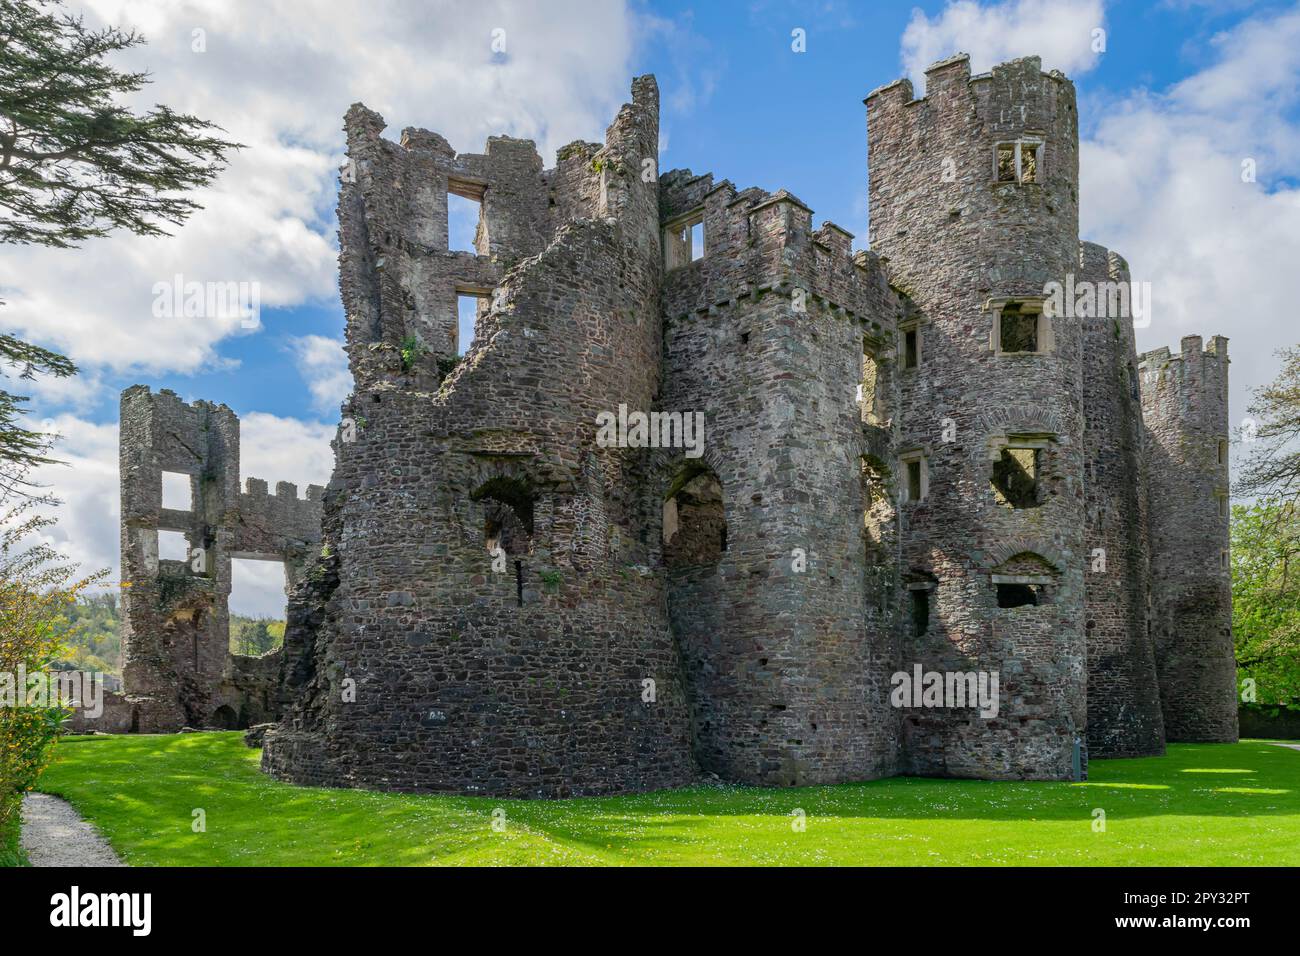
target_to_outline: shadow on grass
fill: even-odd
[[[413,865],[439,863],[782,862],[793,853],[791,819],[796,810],[817,821],[821,843],[806,840],[799,848],[810,863],[835,856],[837,838],[899,854],[898,841],[907,840],[914,855],[945,833],[959,833],[985,856],[1006,844],[1007,829],[1067,823],[1073,833],[1100,804],[1112,821],[1162,818],[1226,818],[1262,820],[1290,816],[1284,838],[1300,844],[1300,752],[1254,740],[1235,745],[1170,745],[1167,757],[1093,761],[1087,783],[1001,782],[900,777],[847,785],[785,789],[703,786],[631,796],[541,801],[306,788],[273,781],[258,770],[260,752],[244,747],[239,732],[161,736],[66,738],[40,788],[64,797],[95,822],[130,862],[225,865]],[[493,810],[503,810],[503,829],[491,829]],[[202,810],[206,831],[194,831],[195,811]]]

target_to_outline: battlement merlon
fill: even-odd
[[[1185,432],[1195,432],[1218,441],[1227,441],[1229,432],[1229,360],[1226,336],[1213,336],[1206,346],[1200,335],[1183,336],[1177,355],[1165,346],[1139,355],[1140,386],[1144,417],[1149,427],[1156,427],[1159,421],[1177,421],[1179,429]]]
[[[1131,278],[1129,266],[1124,257],[1102,245],[1087,241],[1079,241],[1079,278],[1085,278],[1092,281],[1107,280],[1128,283]]]
[[[893,333],[897,322],[896,296],[891,292],[885,266],[875,254],[852,252],[853,234],[830,221],[813,229],[813,210],[786,189],[770,193],[754,187],[739,192],[728,179],[715,184],[711,174],[697,176],[689,170],[671,170],[661,176],[660,201],[665,261],[664,308],[669,317],[703,311],[754,294],[808,295],[825,303],[828,307],[862,319],[870,336],[886,338]],[[703,223],[704,253],[692,262],[687,256],[681,233],[693,223]]]
[[[1074,95],[1073,82],[1059,70],[1042,71],[1040,56],[1031,56],[1011,60],[995,65],[989,72],[972,75],[969,54],[959,53],[933,63],[924,71],[926,78],[926,94],[916,98],[911,80],[903,77],[873,89],[862,101],[871,110],[890,110],[946,102],[949,94],[962,91],[981,92],[998,85],[1021,83],[1026,94],[1034,92],[1040,80],[1051,81],[1068,89],[1072,100]]]

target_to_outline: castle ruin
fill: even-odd
[[[273,693],[284,713],[265,739],[263,766],[274,777],[305,784],[542,797],[628,792],[685,785],[705,775],[766,787],[834,783],[902,773],[1004,779],[1069,779],[1085,774],[1088,757],[1162,754],[1166,741],[1235,741],[1237,735],[1228,565],[1226,338],[1136,355],[1126,262],[1078,235],[1078,122],[1072,82],[1027,57],[973,77],[964,55],[931,66],[923,99],[902,79],[867,96],[871,251],[851,251],[852,236],[783,190],[771,193],[679,169],[657,175],[659,104],[654,77],[639,77],[602,143],[571,143],[546,170],[532,142],[491,136],[483,154],[457,154],[439,134],[409,128],[393,143],[381,117],[358,104],[345,117],[348,153],[339,202],[340,270],[354,392],[344,405],[331,484],[262,526],[263,545],[240,539],[236,443],[220,410],[128,390],[123,410],[124,531],[124,573],[131,576],[127,680],[165,703],[167,721],[212,707],[220,661],[189,650],[223,619],[221,554],[264,550],[300,561]],[[210,582],[152,564],[138,539],[171,521],[218,547]],[[996,678],[996,708],[916,701],[896,693],[898,674]],[[157,512],[154,470],[184,464],[196,476],[221,462],[193,520]],[[481,203],[474,253],[448,250],[448,195]],[[181,435],[208,421],[206,456],[145,426],[163,411]],[[478,297],[474,341],[458,356],[457,297]],[[1052,299],[1052,284],[1104,294]],[[692,447],[686,425],[703,414],[704,439]],[[617,417],[619,441],[607,441],[597,424]]]

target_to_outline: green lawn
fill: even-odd
[[[511,865],[515,864],[812,865],[1300,865],[1300,752],[1253,740],[1234,745],[1173,745],[1165,758],[1093,761],[1087,783],[1008,783],[899,778],[849,785],[778,790],[731,787],[699,787],[640,796],[543,801],[405,795],[295,787],[270,780],[258,771],[259,752],[245,747],[238,732],[181,735],[69,738],[61,741],[40,789],[68,798],[134,865]],[[192,812],[199,807],[206,813],[206,832],[192,832]],[[1105,832],[1094,832],[1094,809],[1105,810]],[[807,816],[803,833],[792,827],[796,807]],[[504,810],[504,830],[494,830],[492,820],[496,808]]]

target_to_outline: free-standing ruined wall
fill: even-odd
[[[1180,354],[1172,356],[1166,347],[1141,355],[1141,393],[1148,440],[1146,444],[1152,565],[1153,627],[1159,690],[1167,739],[1172,742],[1234,742],[1238,734],[1235,660],[1231,630],[1232,617],[1228,522],[1228,372],[1227,339],[1216,335],[1205,349],[1200,336],[1183,337]]]
[[[230,653],[228,600],[231,590],[231,558],[246,557],[283,561],[290,585],[313,552],[319,537],[322,489],[313,485],[301,499],[294,484],[280,482],[275,496],[268,496],[266,482],[250,477],[246,494],[239,489],[239,420],[228,407],[207,402],[186,403],[168,389],[155,394],[144,386],[133,386],[122,393],[120,427],[123,682],[125,701],[113,723],[131,731],[166,732],[186,727],[232,727],[279,716],[278,660],[234,659]],[[189,476],[190,509],[163,508],[162,473]],[[179,532],[185,539],[186,559],[159,559],[159,531]],[[131,719],[123,721],[119,713],[129,706]]]

